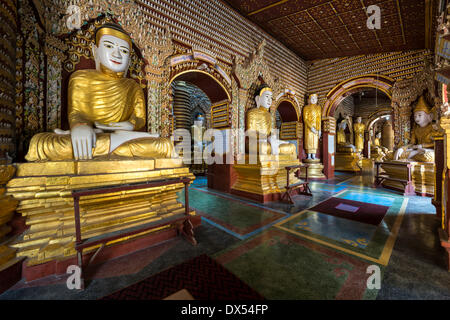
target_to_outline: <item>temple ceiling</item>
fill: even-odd
[[[305,60],[311,60],[376,53],[434,48],[434,36],[437,24],[438,0],[293,0],[224,0],[241,14],[249,19]],[[366,27],[369,16],[366,8],[371,5],[378,5],[381,10],[381,29],[371,30]]]

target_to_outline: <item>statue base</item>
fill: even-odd
[[[384,161],[384,160],[386,156],[384,153],[379,153],[376,151],[372,151],[370,157],[371,155],[371,159],[372,159],[376,162],[380,162]]]
[[[233,168],[237,174],[237,179],[232,188],[230,193],[254,200],[262,203],[280,200],[282,195],[286,190],[287,178],[286,170],[284,168],[288,166],[299,165],[300,161],[292,156],[282,155],[274,155],[258,156],[256,164],[249,164],[250,156],[245,154],[244,164],[235,164]],[[298,182],[298,179],[292,170],[289,177],[291,184]]]
[[[361,171],[362,167],[362,157],[360,153],[347,153],[337,152],[335,158],[335,170],[338,171],[359,172]]]
[[[188,168],[184,167],[181,159],[148,159],[124,160],[62,161],[17,164],[16,177],[7,183],[7,193],[19,201],[16,211],[26,218],[26,224],[29,228],[10,246],[17,249],[17,257],[27,257],[27,265],[30,266],[52,261],[65,259],[76,256],[75,243],[75,226],[73,201],[71,190],[85,188],[94,188],[111,185],[119,185],[154,180],[187,177],[194,179]],[[183,189],[184,183],[165,186],[87,196],[80,198],[81,225],[83,238],[88,238],[141,225],[185,211],[184,206],[177,201],[177,192]],[[129,237],[116,240],[114,244],[132,239]],[[85,250],[86,254],[94,251],[99,245]],[[170,225],[154,230],[154,232],[172,227]],[[143,235],[137,235],[133,239],[138,239]]]
[[[412,166],[411,173],[412,182],[416,193],[423,196],[434,196],[435,184],[435,167],[434,163],[428,162],[411,162],[399,160],[385,161],[381,166],[384,171],[384,175],[394,179],[408,180],[408,170],[407,165],[409,162]],[[386,180],[381,184],[384,187],[405,192],[405,187],[403,183],[393,180]],[[399,164],[404,164],[402,165],[391,165],[394,163]]]
[[[314,179],[319,180],[326,179],[326,177],[323,173],[323,168],[325,167],[321,164],[320,159],[304,159],[303,161],[304,163],[309,165],[308,168],[308,179]],[[306,168],[301,168],[301,171],[300,176],[302,179],[306,178]]]

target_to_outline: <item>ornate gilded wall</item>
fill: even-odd
[[[200,67],[202,62],[197,65],[190,60],[183,63],[172,63],[171,58],[177,55],[203,52],[216,61],[213,65],[207,65],[211,72],[228,81],[227,87],[232,98],[230,107],[233,128],[243,123],[243,114],[249,100],[238,92],[240,88],[250,89],[249,81],[255,83],[259,75],[273,86],[279,87],[278,94],[286,89],[295,92],[299,102],[306,91],[307,71],[306,63],[276,40],[218,0],[200,0],[186,1],[164,0],[149,1],[139,0],[72,0],[19,0],[19,26],[17,65],[22,74],[18,74],[16,123],[20,154],[19,159],[26,153],[28,140],[37,132],[48,131],[63,126],[67,115],[65,109],[64,78],[91,57],[90,49],[94,20],[103,14],[119,22],[131,35],[146,67],[142,74],[139,65],[131,66],[145,90],[147,98],[148,131],[160,133],[166,137],[170,132],[172,107],[170,81],[177,72]],[[74,14],[67,9],[72,5],[79,7],[81,29],[70,29],[67,22]]]
[[[340,58],[328,59],[313,61],[309,62],[308,85],[308,92],[319,94],[319,101],[323,106],[328,92],[341,82],[360,75],[373,74],[379,73],[381,75],[387,76],[397,81],[412,78],[424,69],[424,57],[431,57],[431,52],[427,50],[417,50],[419,51],[396,52],[368,55],[364,55]]]
[[[10,157],[15,155],[14,133],[15,127],[15,80],[16,62],[15,58],[16,54],[17,28],[18,30],[17,19],[17,6],[16,1],[10,0],[5,0],[0,3],[0,32],[3,36],[0,39],[0,161],[6,161],[6,152]]]

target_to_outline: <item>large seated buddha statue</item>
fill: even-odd
[[[405,160],[421,162],[434,162],[434,144],[432,137],[434,131],[432,123],[433,117],[433,112],[429,108],[423,96],[421,96],[414,110],[414,120],[416,124],[412,132],[411,137],[410,144],[402,147],[397,150],[394,155],[394,160]]]
[[[256,92],[255,100],[257,107],[249,110],[247,113],[246,122],[247,131],[251,134],[252,132],[257,134],[258,143],[254,144],[250,143],[247,149],[249,153],[256,153],[266,155],[290,155],[295,159],[297,155],[296,147],[294,144],[281,142],[272,131],[272,117],[269,110],[272,104],[273,94],[271,88],[266,85],[262,85]]]
[[[433,195],[435,183],[434,173],[435,169],[434,158],[435,155],[434,148],[433,136],[436,132],[432,125],[433,117],[433,109],[431,111],[422,95],[413,111],[415,124],[411,134],[410,143],[397,149],[394,153],[390,153],[385,159],[382,168],[387,176],[391,178],[407,180],[409,175],[408,174],[407,164],[411,164],[411,177],[415,192],[424,195]],[[394,180],[384,180],[383,186],[397,189],[404,190],[404,186],[398,183]]]
[[[233,167],[237,174],[237,179],[232,188],[231,193],[261,202],[276,201],[280,199],[282,194],[286,189],[287,180],[285,167],[290,166],[299,165],[296,148],[294,144],[281,142],[277,137],[272,130],[272,116],[268,110],[272,104],[272,91],[268,86],[264,85],[256,91],[255,101],[257,107],[249,110],[246,115],[246,127],[249,138],[246,144],[246,154],[241,156],[246,161],[238,161]],[[298,180],[293,169],[290,174],[290,183],[296,183]]]
[[[104,156],[113,155],[131,158],[132,157],[147,158],[151,157],[160,158],[171,158],[173,151],[172,142],[166,138],[159,138],[158,135],[135,131],[142,129],[145,125],[146,114],[145,109],[145,97],[142,89],[136,81],[126,77],[130,61],[130,53],[132,49],[132,42],[130,37],[119,25],[111,24],[105,24],[97,29],[92,49],[96,64],[96,70],[80,70],[73,73],[70,77],[68,91],[68,112],[70,131],[55,130],[55,133],[39,133],[32,138],[26,159],[30,161],[51,160],[86,160]]]
[[[146,107],[143,90],[135,80],[126,77],[132,48],[132,40],[119,25],[105,24],[95,31],[95,42],[92,46],[96,64],[96,70],[78,70],[71,75],[68,88],[68,114],[70,131],[57,130],[53,133],[39,133],[32,138],[26,159],[31,162],[17,164],[17,176],[8,182],[7,193],[20,202],[16,211],[24,216],[25,222],[30,228],[11,245],[17,252],[17,257],[27,257],[26,268],[34,268],[43,263],[53,264],[45,272],[54,272],[57,262],[76,256],[73,190],[84,189],[97,190],[106,186],[120,187],[134,183],[163,180],[174,183],[133,190],[114,191],[98,195],[94,194],[80,199],[80,214],[83,239],[101,236],[108,233],[139,227],[179,215],[185,215],[185,208],[178,200],[177,194],[185,185],[176,181],[181,178],[195,179],[180,157],[171,157],[174,149],[171,140],[147,133],[135,131],[145,127]],[[116,244],[136,238],[153,236],[151,232],[118,239],[111,244]],[[149,243],[143,241],[135,245],[130,244],[129,250],[136,250]],[[176,228],[175,223],[163,228]],[[91,253],[94,247],[85,250]]]

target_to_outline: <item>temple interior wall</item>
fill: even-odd
[[[395,52],[337,58],[309,61],[308,82],[307,92],[316,93],[319,95],[319,102],[322,106],[325,103],[327,94],[336,86],[341,82],[357,76],[369,74],[377,74],[387,76],[397,81],[412,78],[417,74],[423,71],[425,65],[424,60],[425,57],[431,57],[432,53],[428,50],[415,50],[404,52]]]
[[[370,116],[376,112],[382,109],[391,108],[391,100],[384,95],[380,95],[377,100],[374,98],[359,98],[359,97],[355,99],[355,115],[361,116],[364,123],[368,121]]]

